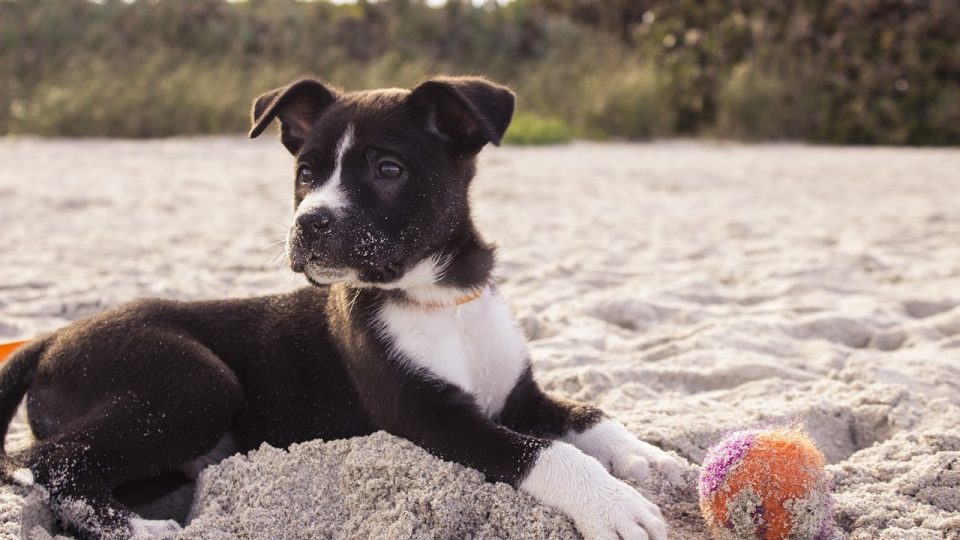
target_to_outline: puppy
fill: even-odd
[[[0,371],[0,422],[4,431],[24,393],[36,444],[20,454],[2,457],[2,473],[7,480],[44,485],[56,515],[72,532],[89,538],[163,537],[177,534],[176,522],[141,519],[117,500],[117,488],[173,470],[197,470],[219,455],[252,450],[264,442],[280,448],[299,441],[354,437],[384,430],[418,444],[435,455],[481,471],[489,481],[506,482],[567,513],[588,538],[667,538],[665,523],[657,507],[618,478],[644,478],[652,467],[676,479],[682,466],[662,450],[636,439],[621,425],[590,406],[546,395],[534,382],[523,335],[492,280],[495,253],[472,222],[468,192],[481,148],[501,141],[513,114],[514,96],[508,89],[477,77],[443,77],[427,80],[411,90],[392,89],[346,93],[307,78],[261,95],[254,103],[252,138],[279,119],[281,142],[295,158],[294,217],[286,243],[292,270],[304,275],[311,286],[286,294],[245,299],[190,302],[144,299],[74,323],[25,345]]]

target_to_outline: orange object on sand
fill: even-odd
[[[826,538],[830,530],[832,509],[829,484],[823,455],[808,436],[798,429],[776,428],[764,430],[750,430],[733,433],[711,449],[701,469],[700,487],[701,509],[714,537],[718,539],[753,538],[764,540],[786,540],[790,538]]]
[[[20,340],[18,341],[6,342],[0,343],[0,363],[4,362],[13,352],[21,346],[25,344],[31,340]]]

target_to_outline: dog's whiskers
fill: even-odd
[[[346,308],[348,312],[351,312],[353,307],[358,299],[361,292],[361,289],[358,288],[352,299],[349,301]]]
[[[277,245],[285,242],[287,238],[283,238],[281,239],[271,243],[264,247],[259,250],[262,252],[267,250]]]
[[[441,251],[436,254],[432,257],[435,269],[435,281],[439,282],[443,280],[449,267],[452,262],[454,257],[458,253],[450,254],[446,254]]]
[[[274,257],[270,263],[270,266],[279,267],[284,263],[288,261],[288,253],[286,249],[280,252]]]

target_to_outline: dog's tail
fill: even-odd
[[[21,400],[30,386],[39,361],[48,344],[49,336],[33,339],[16,350],[4,364],[0,365],[0,443],[4,440],[9,425],[16,412]],[[1,443],[0,446],[0,456],[4,456],[5,452]]]
[[[3,445],[9,425],[16,412],[23,397],[30,386],[39,361],[48,344],[49,337],[45,336],[33,340],[18,348],[0,367],[0,482],[12,482],[22,486],[28,486],[34,483],[33,473],[23,466],[13,457],[7,456]]]

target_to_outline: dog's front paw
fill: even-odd
[[[681,482],[684,465],[676,458],[653,445],[640,440],[632,434],[621,424],[614,420],[606,419],[581,433],[570,433],[563,439],[574,445],[585,453],[595,458],[617,477],[644,481],[649,475],[650,469],[654,468],[669,482],[675,484]]]
[[[611,476],[598,462],[571,445],[557,442],[542,451],[535,464],[520,487],[542,502],[560,509],[573,519],[581,533],[588,539],[667,540],[666,525],[659,509],[633,488]]]
[[[618,539],[667,540],[667,527],[659,508],[631,487],[610,476],[597,491],[594,507],[585,506],[579,511],[571,511],[571,516],[586,539]]]

